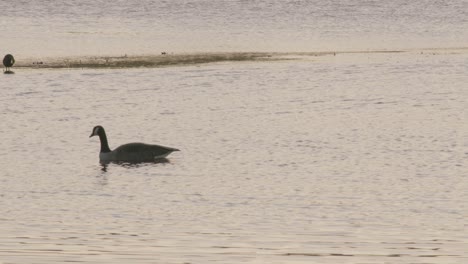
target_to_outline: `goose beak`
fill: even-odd
[[[94,132],[94,130],[91,135],[88,137],[90,138],[96,135]]]

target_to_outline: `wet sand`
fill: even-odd
[[[221,62],[264,61],[287,60],[293,60],[323,56],[336,56],[348,54],[369,54],[406,53],[424,55],[436,55],[459,54],[468,53],[468,48],[437,48],[402,50],[385,50],[357,51],[336,51],[332,52],[328,51],[302,52],[242,52],[186,53],[170,53],[154,55],[138,55],[106,56],[61,57],[39,58],[30,58],[18,59],[15,68],[34,69],[86,68],[94,69],[99,68],[115,69],[122,68],[151,68],[173,66],[180,66]]]

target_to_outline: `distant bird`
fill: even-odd
[[[15,61],[14,57],[10,54],[8,54],[4,57],[3,61],[3,65],[4,65],[6,69],[5,71],[7,72],[11,71],[10,67],[12,67],[14,65]]]
[[[159,159],[163,159],[171,153],[175,151],[179,151],[179,149],[161,146],[159,145],[152,145],[141,143],[130,143],[122,145],[113,150],[110,150],[108,143],[107,137],[104,128],[101,126],[95,126],[92,131],[90,137],[99,136],[101,145],[100,153],[99,155],[100,161],[108,162],[112,161],[121,162],[151,162],[155,161]]]

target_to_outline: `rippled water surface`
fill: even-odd
[[[0,181],[0,263],[51,263],[64,262],[127,263],[464,263],[468,261],[467,209],[468,191],[467,169],[468,165],[467,85],[468,54],[370,53],[305,57],[292,61],[222,63],[194,66],[145,69],[101,70],[40,70],[28,69],[1,76],[0,103],[1,126]],[[96,124],[106,127],[111,147],[134,141],[160,144],[180,148],[181,152],[172,153],[167,163],[130,165],[118,164],[100,165],[98,161],[99,142],[97,138],[87,138]]]
[[[96,263],[354,263],[468,264],[468,136],[468,12],[467,1],[360,1],[276,1],[142,0],[20,1],[0,1],[0,56],[11,52],[16,57],[15,73],[0,77],[0,263],[56,263],[73,262]],[[88,137],[96,124],[106,128],[111,148],[134,141],[164,145],[181,149],[169,156],[169,162],[137,164],[99,164],[99,139]]]

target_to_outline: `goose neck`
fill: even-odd
[[[99,132],[99,136],[101,144],[101,148],[100,152],[102,153],[111,152],[111,151],[109,147],[107,137],[105,131],[103,129]]]

